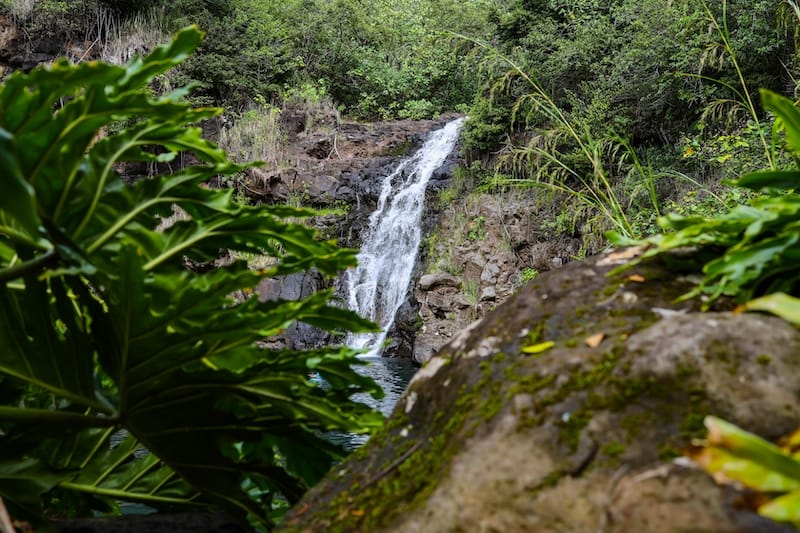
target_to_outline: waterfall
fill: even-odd
[[[378,355],[393,323],[397,311],[405,300],[421,240],[421,219],[427,184],[432,175],[443,163],[454,147],[461,127],[465,119],[461,118],[449,123],[441,129],[431,133],[424,145],[412,156],[402,161],[395,170],[384,178],[376,210],[371,214],[358,258],[358,266],[345,274],[344,283],[348,307],[362,316],[371,319],[381,327],[380,333],[352,334],[347,339],[348,347],[369,349],[368,355]]]

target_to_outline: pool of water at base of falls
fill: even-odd
[[[388,417],[391,413],[417,369],[409,360],[384,358],[378,356],[362,357],[368,364],[355,366],[356,371],[373,379],[382,387],[385,393],[384,398],[376,399],[368,394],[353,395],[353,399],[367,404],[376,409]],[[347,451],[352,451],[367,442],[369,436],[344,433],[331,432],[323,436],[330,441],[342,445]],[[142,515],[154,513],[156,509],[140,503],[124,502],[119,502],[120,512],[124,515]],[[119,443],[128,433],[123,430],[111,437],[112,447]],[[147,454],[146,450],[142,447],[142,453]]]
[[[418,368],[407,360],[386,358],[378,356],[362,357],[369,364],[354,367],[356,371],[363,375],[370,377],[379,384],[385,393],[384,398],[376,399],[368,394],[355,394],[352,399],[366,404],[378,410],[388,418]],[[332,432],[324,436],[330,441],[344,446],[346,450],[353,451],[368,440],[368,436],[345,433]]]

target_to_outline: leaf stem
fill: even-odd
[[[123,490],[114,489],[110,489],[72,482],[62,482],[58,484],[62,488],[75,491],[132,501],[155,503],[169,503],[200,507],[207,507],[206,504],[191,501],[198,496],[194,495],[190,498],[180,498],[139,494]]]
[[[121,420],[116,416],[107,417],[89,416],[77,413],[61,411],[55,411],[47,409],[25,408],[20,408],[4,406],[0,406],[0,421],[7,422],[34,422],[39,423],[43,422],[68,425],[74,427],[112,427],[118,424]]]
[[[0,283],[2,283],[23,277],[55,262],[58,258],[57,252],[52,249],[32,259],[2,270],[0,270]]]

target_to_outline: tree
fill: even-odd
[[[314,268],[329,277],[355,262],[355,252],[318,239],[312,229],[285,219],[310,216],[314,212],[282,206],[254,207],[233,203],[231,192],[206,188],[205,180],[242,170],[193,125],[220,112],[216,109],[195,109],[182,100],[186,87],[156,98],[147,94],[148,83],[187,58],[202,40],[197,28],[180,31],[172,43],[120,67],[90,61],[76,65],[62,62],[10,76],[0,90],[0,162],[4,191],[0,199],[0,493],[13,516],[36,521],[42,517],[42,499],[76,502],[84,509],[113,509],[121,498],[160,508],[218,506],[242,520],[247,515],[268,528],[276,509],[297,499],[343,452],[319,436],[329,430],[365,432],[381,423],[380,415],[348,398],[357,391],[381,392],[374,383],[353,371],[354,352],[340,347],[301,352],[259,349],[258,342],[297,319],[333,332],[370,330],[371,324],[328,303],[330,293],[318,293],[299,301],[232,301],[234,291],[250,291],[261,279]],[[199,164],[127,186],[114,170],[124,162],[170,163],[180,154],[192,154]],[[254,272],[240,261],[198,273],[186,268],[186,263],[213,265],[221,249],[273,257],[269,267]],[[330,386],[320,387],[307,380],[309,371],[321,371]],[[183,214],[175,221],[167,219],[175,210]]]

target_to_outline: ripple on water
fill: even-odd
[[[390,415],[417,369],[413,364],[406,360],[377,357],[362,358],[370,364],[353,367],[358,373],[372,378],[382,387],[385,393],[384,398],[376,399],[365,393],[353,395],[352,399],[366,404],[378,410],[386,416]],[[369,437],[365,435],[331,433],[325,436],[330,441],[342,445],[348,450],[353,450],[366,443]]]

